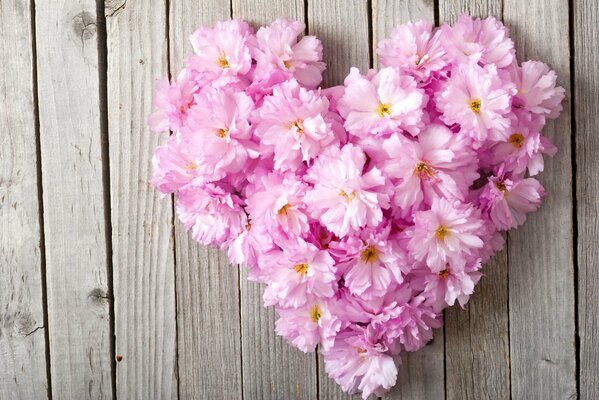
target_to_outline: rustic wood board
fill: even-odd
[[[556,121],[548,123],[543,131],[559,149],[558,155],[547,161],[545,170],[539,178],[548,194],[540,211],[531,216],[523,227],[509,234],[509,302],[511,378],[512,398],[536,398],[569,399],[576,398],[576,370],[574,280],[572,171],[571,154],[570,87],[570,62],[568,16],[568,0],[532,0],[524,3],[517,0],[505,0],[503,9],[505,22],[510,27],[517,49],[519,60],[541,59],[557,71],[559,84],[567,90],[563,113]]]
[[[176,324],[174,276],[174,243],[172,233],[172,207],[170,201],[164,201],[159,194],[149,183],[152,166],[152,150],[167,136],[152,133],[147,126],[146,119],[152,108],[151,99],[155,78],[167,73],[166,1],[162,0],[109,2],[106,8],[108,67],[107,72],[111,199],[114,302],[115,313],[116,391],[119,398],[177,398],[176,361]]]
[[[444,328],[435,330],[434,340],[419,352],[402,354],[402,364],[399,369],[398,384],[386,395],[382,397],[387,400],[430,399],[443,399],[445,392],[444,343]],[[434,22],[435,18],[434,2],[422,0],[397,1],[387,0],[372,0],[372,18],[374,65],[380,67],[376,51],[379,41],[389,36],[396,25],[403,23],[424,20]]]
[[[96,399],[111,399],[113,393],[109,307],[109,288],[107,274],[107,247],[101,150],[100,98],[96,2],[91,0],[36,1],[36,27],[41,160],[47,284],[48,312],[52,386],[52,396],[56,399],[78,399],[85,397]]]
[[[580,388],[580,399],[599,399],[599,358],[597,354],[599,347],[599,253],[597,247],[599,240],[599,190],[598,181],[599,161],[596,156],[599,151],[599,134],[596,123],[596,117],[599,113],[599,68],[599,57],[597,51],[599,44],[599,32],[597,28],[599,13],[596,1],[592,0],[574,1],[571,12],[573,16],[574,47],[573,56],[575,82],[572,87],[576,122],[575,127],[576,149],[576,201],[578,229],[578,333],[580,340],[579,354]]]
[[[47,399],[48,393],[44,316],[40,218],[38,198],[38,186],[36,144],[36,125],[34,107],[34,88],[33,27],[30,1],[0,2],[0,54],[0,124],[3,128],[0,141],[0,361],[0,399]]]
[[[317,398],[316,354],[305,354],[285,343],[274,331],[275,312],[272,307],[265,309],[262,305],[263,286],[247,282],[245,270],[240,277],[242,337],[243,394],[245,399],[250,399]],[[305,11],[303,1],[269,1],[263,0],[250,2],[237,0],[232,1],[232,14],[234,18],[241,18],[256,26],[266,25],[279,18],[284,17],[304,21]]]
[[[193,240],[183,226],[176,220],[175,224],[176,242],[176,269],[179,393],[182,399],[229,398],[241,398],[242,389],[241,350],[241,330],[239,300],[239,284],[237,268],[229,265],[225,253],[204,247]],[[230,18],[231,10],[230,3],[218,0],[208,1],[186,0],[169,2],[169,33],[170,67],[171,75],[176,76],[183,66],[184,57],[192,51],[189,36],[201,25],[212,25],[218,21]]]
[[[445,310],[445,349],[446,371],[446,394],[448,399],[508,399],[510,392],[508,312],[508,267],[507,248],[483,266],[483,276],[464,312],[458,306]],[[447,22],[452,23],[463,13],[484,18],[490,15],[502,20],[502,1],[493,0],[461,1],[444,0],[439,2],[439,23]]]

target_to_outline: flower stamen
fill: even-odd
[[[217,60],[217,64],[220,68],[225,69],[230,68],[230,65],[227,57],[224,52],[223,52],[219,58]]]
[[[421,162],[415,165],[415,172],[422,178],[429,177],[431,178],[435,176],[435,174],[434,170],[430,165],[425,162]]]
[[[360,255],[360,259],[365,263],[373,263],[377,261],[378,257],[378,251],[374,246],[370,245],[363,250],[362,251]]]
[[[479,99],[473,99],[469,101],[468,104],[470,108],[474,113],[479,114],[481,111],[481,100]]]
[[[339,196],[343,197],[345,200],[349,202],[356,198],[356,193],[357,192],[353,191],[349,194],[347,194],[343,189],[339,191]]]
[[[302,121],[298,119],[288,124],[288,129],[292,130],[294,127],[299,135],[303,133],[303,125]]]
[[[228,134],[228,130],[223,128],[221,128],[216,131],[216,135],[220,138],[225,138]]]
[[[377,106],[376,112],[379,116],[379,117],[383,118],[383,117],[391,115],[391,105],[387,103],[379,103],[378,108]]]
[[[450,273],[448,269],[443,269],[445,270],[440,271],[439,274],[438,274],[441,279],[447,279],[449,277]]]
[[[518,133],[513,133],[508,139],[508,143],[512,144],[515,148],[519,148],[518,149],[522,147],[524,142],[524,137],[522,134]]]
[[[299,264],[295,264],[293,268],[299,275],[304,276],[306,275],[308,271],[308,267],[309,267],[307,263],[297,263]]]
[[[322,312],[320,308],[316,303],[315,305],[310,308],[309,313],[310,316],[313,322],[317,323],[321,317],[322,316]]]
[[[284,205],[277,211],[278,216],[279,215],[287,215],[288,211],[288,209],[292,206],[288,203]]]
[[[444,240],[450,233],[450,232],[447,227],[446,227],[442,225],[440,226],[439,226],[435,233],[435,235],[439,240],[444,241]]]

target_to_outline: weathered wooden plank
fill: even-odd
[[[523,398],[540,398],[567,399],[576,398],[576,381],[573,262],[573,232],[570,97],[569,93],[570,71],[568,0],[534,0],[523,2],[516,0],[504,0],[504,20],[510,28],[516,44],[519,60],[532,58],[544,61],[557,71],[559,84],[567,90],[563,113],[557,121],[548,123],[543,132],[559,147],[559,154],[549,161],[540,179],[548,194],[541,211],[532,215],[523,227],[509,234],[509,287],[512,397],[516,399]]]
[[[285,398],[312,399],[317,397],[316,358],[314,354],[304,354],[291,347],[274,333],[275,312],[272,308],[264,309],[262,305],[262,286],[247,282],[245,270],[240,277],[241,297],[243,384],[243,394],[245,399],[281,399]],[[300,0],[288,1],[251,1],[233,0],[233,17],[245,19],[257,27],[266,25],[278,18],[284,17],[304,21],[304,2]]]
[[[365,74],[370,66],[369,42],[369,3],[365,0],[353,0],[349,1],[337,0],[308,0],[308,19],[309,33],[316,36],[323,42],[324,52],[324,61],[328,65],[323,75],[323,86],[332,86],[342,84],[351,67],[357,67]]]
[[[599,324],[599,251],[596,246],[599,241],[599,187],[597,186],[599,166],[599,133],[596,126],[596,117],[599,113],[599,68],[599,57],[597,51],[599,44],[599,32],[596,27],[599,16],[599,10],[595,1],[591,0],[573,1],[574,52],[574,74],[576,82],[573,86],[575,106],[576,146],[576,195],[578,231],[578,332],[580,343],[579,351],[580,361],[580,399],[589,400],[599,398]]]
[[[484,274],[469,303],[466,310],[461,310],[458,306],[445,310],[446,379],[446,393],[448,399],[504,399],[510,396],[508,310],[508,261],[506,248],[483,267]],[[440,22],[454,22],[458,16],[464,13],[483,18],[490,16],[502,19],[502,1],[494,0],[461,1],[446,0],[439,3],[439,12]]]
[[[406,353],[402,355],[402,363],[399,372],[397,385],[383,399],[442,399],[445,393],[444,378],[444,335],[443,328],[435,331],[434,340],[422,350],[412,353]],[[395,26],[401,23],[414,22],[424,19],[434,22],[435,14],[433,1],[425,0],[394,1],[388,0],[372,0],[372,8],[373,21],[372,25],[373,33],[374,65],[379,66],[376,51],[379,41],[389,36]]]
[[[48,312],[53,399],[78,399],[85,397],[96,399],[112,399],[109,305],[105,223],[103,199],[98,57],[98,44],[96,28],[96,2],[91,0],[53,0],[36,2],[37,63],[39,96],[40,137],[45,233]]]
[[[46,348],[44,335],[41,244],[37,178],[36,136],[33,87],[33,46],[31,4],[29,0],[0,2],[0,57],[0,94],[0,124],[4,131],[0,138],[0,278],[0,361],[0,398],[31,400],[47,398]]]
[[[327,87],[342,84],[352,66],[360,68],[362,73],[366,73],[370,65],[369,32],[369,8],[367,0],[353,0],[349,1],[333,0],[308,0],[307,5],[309,34],[317,36],[323,43],[323,57],[327,67],[323,75],[323,86]],[[323,358],[319,355],[318,383],[320,399],[356,399],[361,398],[359,394],[351,396],[343,392],[337,383],[330,379],[326,373]]]
[[[172,206],[170,201],[161,200],[156,190],[148,183],[152,168],[151,161],[153,149],[162,138],[150,132],[145,121],[150,111],[154,79],[167,72],[166,5],[164,0],[138,1],[108,1],[105,9],[107,28],[108,70],[107,78],[111,189],[114,304],[115,310],[115,349],[117,357],[116,386],[118,398],[177,398],[176,365],[176,337],[174,271],[174,243],[172,235]]]
[[[176,244],[176,269],[179,393],[182,399],[229,398],[233,399],[241,398],[242,389],[241,378],[241,340],[238,269],[228,264],[226,255],[220,251],[202,246],[193,240],[178,220],[175,224]],[[176,76],[182,67],[185,55],[193,51],[188,38],[199,25],[212,26],[215,22],[230,18],[231,8],[229,2],[217,0],[205,1],[188,0],[170,2],[169,19],[170,66],[172,76]]]

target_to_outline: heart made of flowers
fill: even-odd
[[[276,332],[305,353],[320,348],[328,373],[346,392],[380,395],[395,384],[400,353],[420,350],[432,337],[432,329],[441,326],[441,311],[449,305],[466,303],[481,275],[481,267],[504,243],[500,232],[523,225],[527,214],[538,209],[545,191],[533,176],[543,170],[543,154],[555,155],[556,149],[540,132],[547,119],[558,117],[565,89],[556,86],[556,73],[537,60],[518,64],[508,31],[496,18],[474,19],[463,14],[453,26],[445,24],[438,28],[425,21],[397,26],[390,37],[379,42],[377,51],[383,68],[362,73],[353,67],[342,86],[319,89],[324,68],[321,42],[313,36],[302,36],[304,23],[281,19],[255,32],[245,21],[233,20],[198,29],[190,38],[193,49],[177,79],[158,81],[149,124],[154,131],[174,133],[155,151],[153,183],[161,193],[176,195],[177,216],[200,244],[227,248],[231,263],[247,265],[250,279],[266,284],[264,303],[277,309]]]

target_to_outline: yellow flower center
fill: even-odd
[[[230,65],[226,55],[223,52],[219,58],[218,57],[217,64],[218,66],[223,69],[226,69],[230,67]]]
[[[286,204],[280,208],[277,212],[278,215],[287,215],[287,210],[292,206],[288,203]]]
[[[194,161],[193,161],[185,165],[185,169],[189,171],[193,171],[197,170],[198,166]]]
[[[446,227],[442,225],[436,230],[435,235],[437,238],[438,239],[442,241],[450,234],[450,232],[447,227]]]
[[[301,134],[303,133],[303,126],[302,121],[298,119],[288,124],[288,129],[292,130],[294,127],[298,133]]]
[[[497,181],[495,185],[496,185],[497,189],[498,189],[505,194],[509,193],[508,192],[508,190],[504,182],[502,181]]]
[[[439,274],[438,274],[441,279],[446,279],[448,278],[450,274],[448,269],[443,269],[445,270],[440,271]]]
[[[223,128],[216,130],[216,135],[221,138],[225,138],[228,134],[228,130]]]
[[[522,134],[518,133],[513,133],[508,139],[508,143],[512,144],[515,148],[521,148],[523,145],[524,141],[524,137]]]
[[[288,71],[291,67],[291,64],[289,60],[287,60],[283,61],[284,68],[285,67]]]
[[[299,275],[304,276],[306,275],[308,271],[308,267],[309,267],[307,263],[299,263],[295,265],[294,266],[293,268]]]
[[[354,348],[359,354],[363,354],[366,353],[366,350],[360,347],[356,346],[354,346]]]
[[[378,251],[374,246],[370,245],[363,250],[362,251],[360,255],[360,259],[365,263],[374,263],[378,258]]]
[[[479,99],[473,99],[469,101],[468,104],[470,108],[474,113],[479,114],[481,110],[481,100]]]
[[[433,168],[425,162],[421,162],[417,164],[415,168],[415,172],[422,177],[428,176],[429,177],[434,177],[435,174]]]
[[[315,305],[310,308],[309,313],[309,314],[314,323],[318,322],[322,315],[322,312],[319,306],[315,304]]]
[[[352,200],[356,197],[356,193],[354,190],[352,193],[348,194],[342,189],[339,193],[339,196],[343,197],[348,202]]]
[[[379,117],[383,118],[383,117],[391,115],[391,105],[387,103],[379,103],[378,108],[377,106],[376,112],[379,116]]]

